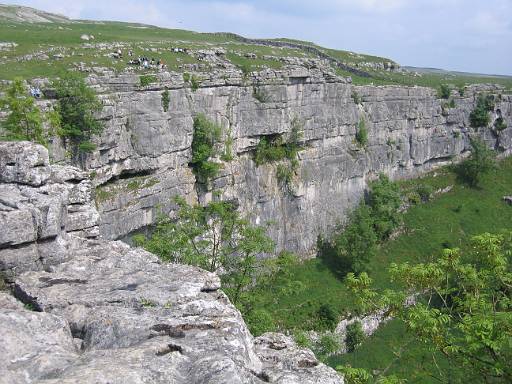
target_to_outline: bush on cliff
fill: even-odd
[[[2,124],[3,135],[6,140],[26,140],[36,142],[46,146],[46,139],[43,130],[43,117],[35,102],[34,98],[28,95],[28,91],[23,83],[22,78],[16,78],[7,90],[5,96],[0,101],[0,108],[8,110],[8,115],[6,119]]]
[[[54,82],[57,100],[58,103],[56,109],[60,117],[60,124],[59,135],[65,139],[67,145],[71,146],[72,155],[75,160],[83,160],[83,155],[97,148],[91,141],[93,136],[101,134],[104,127],[102,122],[96,118],[96,114],[101,111],[102,105],[94,90],[87,86],[84,79],[78,74],[73,72],[67,72]]]
[[[218,154],[215,147],[221,136],[221,127],[211,121],[203,114],[199,114],[194,119],[193,127],[192,154],[192,159],[191,164],[195,174],[199,182],[204,183],[216,176],[222,164],[209,160]]]
[[[475,108],[470,114],[469,118],[471,127],[476,128],[482,127],[486,127],[490,123],[490,119],[489,112],[493,110],[495,106],[494,99],[493,95],[479,95],[477,101]]]

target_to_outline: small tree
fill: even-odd
[[[59,134],[72,146],[73,156],[75,161],[81,159],[83,154],[94,150],[96,146],[91,142],[92,136],[100,134],[103,130],[103,124],[95,118],[95,114],[102,110],[102,105],[94,91],[86,85],[85,81],[78,73],[72,72],[67,72],[54,82],[58,103],[57,110],[60,115],[60,129]]]
[[[401,203],[401,197],[398,185],[390,181],[388,177],[383,174],[381,174],[378,179],[370,184],[369,202],[368,203],[371,209],[371,214],[376,235],[381,240],[386,240],[401,223],[401,217],[399,210]]]
[[[176,198],[176,202],[179,208],[176,220],[166,217],[160,217],[154,232],[149,238],[135,238],[137,244],[161,257],[165,261],[195,265],[212,272],[219,272],[226,292],[236,306],[239,302],[242,292],[252,284],[253,280],[262,267],[263,260],[258,259],[257,255],[274,251],[274,244],[266,234],[266,227],[250,225],[247,220],[241,218],[238,212],[230,202],[210,202],[207,206],[189,205],[181,198]]]
[[[366,270],[368,263],[376,253],[378,240],[373,227],[374,223],[371,217],[371,210],[366,204],[362,203],[349,217],[349,224],[345,227],[343,232],[335,239],[335,249],[337,254],[338,262],[339,274],[343,275],[350,271],[357,273]]]
[[[454,168],[460,180],[473,187],[477,186],[481,178],[481,176],[496,168],[495,153],[487,147],[485,143],[477,139],[472,139],[471,142],[472,152],[469,158]]]
[[[41,112],[35,104],[34,98],[29,96],[21,78],[16,78],[7,91],[5,97],[0,100],[0,107],[9,111],[7,118],[2,125],[7,140],[16,140],[14,141],[26,140],[35,142],[46,145],[46,139],[43,130],[43,120]]]
[[[203,114],[199,114],[194,118],[192,148],[192,159],[191,164],[195,173],[198,178],[198,181],[205,183],[210,179],[216,176],[220,169],[221,165],[210,160],[213,157],[217,155],[215,144],[221,139],[221,129],[218,125],[207,119],[207,117]]]
[[[381,294],[373,288],[371,279],[364,273],[357,277],[350,273],[346,280],[349,287],[357,296],[361,310],[365,312],[386,309],[386,315],[396,316],[402,320],[418,342],[423,344],[445,356],[452,364],[463,368],[468,378],[472,376],[485,383],[512,383],[512,349],[510,343],[512,339],[512,275],[510,261],[510,252],[512,245],[512,233],[497,235],[486,233],[472,238],[470,251],[463,255],[459,249],[445,249],[438,259],[432,262],[413,265],[408,263],[391,265],[390,270],[391,278],[394,287],[402,287],[385,291]],[[412,293],[422,293],[414,305],[404,306],[404,300]]]
[[[451,89],[449,85],[445,84],[441,84],[439,89],[438,91],[438,95],[440,98],[447,99],[449,98],[451,93]]]

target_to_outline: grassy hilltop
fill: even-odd
[[[51,14],[26,7],[0,5],[0,80],[11,80],[16,77],[30,78],[58,76],[63,71],[80,67],[104,67],[118,72],[128,69],[128,49],[134,52],[133,58],[141,56],[163,60],[170,71],[183,71],[188,64],[203,64],[199,70],[206,71],[213,69],[199,60],[193,52],[206,49],[223,48],[226,54],[223,59],[246,71],[254,71],[266,68],[282,68],[284,57],[309,58],[318,58],[317,54],[307,49],[261,45],[245,41],[239,36],[227,33],[199,33],[185,30],[161,28],[156,26],[110,21],[70,20],[63,16]],[[339,76],[351,76],[354,84],[384,84],[417,85],[436,87],[444,83],[450,83],[457,87],[472,83],[496,83],[512,90],[512,77],[505,77],[465,74],[450,72],[388,71],[383,68],[389,65],[397,66],[391,59],[320,47],[312,43],[288,39],[269,39],[268,42],[285,42],[315,48],[346,67],[365,72],[364,77],[336,67]],[[117,60],[110,53],[120,48],[125,56]],[[188,53],[173,53],[171,47],[188,48]]]

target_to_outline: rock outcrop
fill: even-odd
[[[7,292],[0,293],[0,383],[13,384],[43,383],[47,384],[84,383],[98,384],[179,383],[313,383],[338,384],[344,382],[334,370],[319,362],[309,350],[298,348],[290,338],[277,334],[266,334],[255,339],[250,334],[240,314],[220,289],[220,279],[215,275],[195,267],[163,263],[155,256],[140,249],[134,249],[121,242],[97,239],[97,212],[90,202],[90,183],[78,169],[48,164],[48,151],[41,146],[23,142],[19,143],[0,143],[0,224],[2,228],[0,254],[0,272],[7,273],[15,298]]]
[[[434,89],[419,87],[377,86],[354,86],[327,68],[290,66],[282,70],[267,70],[244,77],[240,71],[214,72],[208,75],[197,74],[199,87],[195,92],[179,73],[158,73],[158,82],[142,87],[138,75],[92,76],[88,80],[102,95],[104,106],[102,117],[107,129],[98,141],[98,149],[87,161],[86,168],[94,175],[93,182],[97,189],[96,200],[101,217],[100,232],[108,239],[118,239],[155,222],[159,209],[167,212],[175,208],[171,200],[173,195],[181,195],[191,202],[206,202],[217,197],[212,191],[220,191],[220,198],[237,201],[243,213],[256,223],[274,222],[269,231],[279,248],[313,256],[318,236],[327,234],[360,200],[368,182],[381,171],[394,178],[413,177],[465,155],[470,148],[469,137],[476,134],[492,147],[506,153],[512,150],[512,96],[503,94],[503,90],[490,86],[466,87],[463,96],[452,90],[453,105],[438,97]],[[222,173],[206,188],[197,183],[190,167],[193,117],[201,112],[223,127],[223,141],[232,140],[233,161],[223,161]],[[276,178],[276,164],[256,165],[253,160],[254,149],[261,138],[282,135],[286,141],[294,120],[301,124],[304,134],[304,149],[299,152],[299,165],[290,189]],[[469,116],[481,91],[496,94],[496,106],[492,118],[503,117],[510,127],[499,132],[490,128],[473,129],[469,123]],[[368,143],[362,147],[354,137],[362,121],[368,132]],[[162,91],[169,90],[170,102],[167,112],[162,105]],[[57,142],[52,150],[57,158],[65,156]]]

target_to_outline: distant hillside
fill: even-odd
[[[435,74],[447,76],[454,76],[477,77],[501,78],[508,79],[512,78],[512,76],[491,74],[474,73],[468,72],[456,71],[452,71],[436,68],[428,68],[408,66],[403,66],[403,68],[409,71],[424,74]]]
[[[217,69],[237,68],[245,73],[256,72],[270,68],[279,69],[288,65],[320,66],[329,71],[333,71],[339,76],[351,78],[354,84],[424,86],[436,88],[444,83],[461,90],[466,85],[480,83],[498,83],[512,91],[512,77],[468,74],[440,70],[408,67],[404,68],[390,58],[374,56],[337,49],[322,47],[311,42],[283,38],[269,39],[249,39],[233,33],[205,33],[118,21],[73,20],[66,17],[28,7],[13,5],[0,5],[0,80],[11,80],[16,77],[28,79],[39,77],[53,78],[64,71],[77,70],[86,73],[103,69],[116,72],[133,71],[144,73],[140,66],[135,66],[128,60],[140,57],[147,57],[165,61],[167,70],[181,72],[210,72]],[[122,50],[121,58],[112,52]],[[175,51],[173,47],[181,47],[184,51]],[[133,56],[127,57],[129,51]]]
[[[0,4],[0,20],[16,22],[39,23],[51,23],[56,22],[63,23],[72,22],[68,17],[56,14],[38,10],[30,7],[4,4]]]

